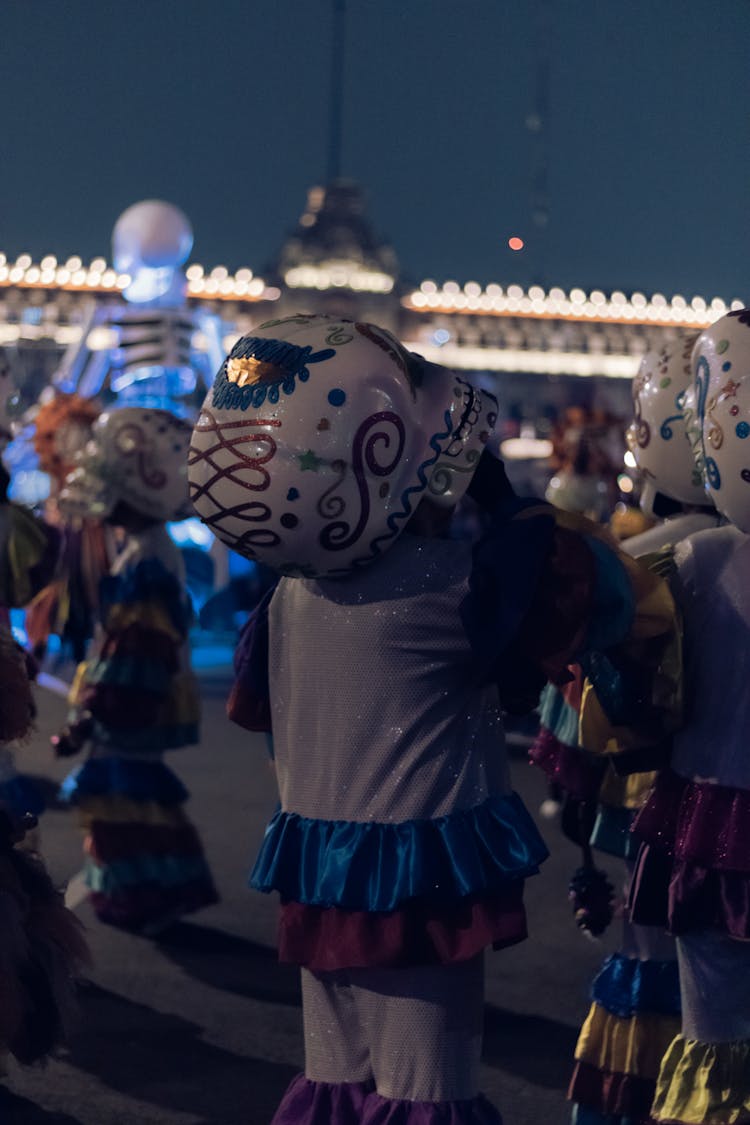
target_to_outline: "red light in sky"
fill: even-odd
[[[514,236],[508,239],[508,244],[509,248],[514,251],[521,251],[524,247],[524,241],[520,237]]]

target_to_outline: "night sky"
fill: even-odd
[[[364,184],[375,229],[392,243],[408,278],[590,287],[750,299],[750,2],[737,0],[547,0],[552,22],[546,37],[539,27],[537,0],[348,0],[342,172]],[[193,261],[261,272],[304,207],[307,188],[326,176],[331,38],[331,0],[1,0],[0,13],[3,101],[0,135],[0,249],[8,254],[109,256],[112,224],[123,208],[143,197],[173,200],[189,214],[196,233]],[[550,221],[543,230],[532,222],[531,188],[539,148],[527,125],[544,38],[549,44],[549,116],[545,127]],[[526,238],[526,248],[515,255],[506,245],[511,234]]]

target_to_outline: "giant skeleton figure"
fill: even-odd
[[[682,1027],[663,1059],[651,1114],[654,1119],[691,1125],[738,1123],[750,1120],[750,755],[748,751],[750,648],[750,309],[725,315],[699,336],[693,355],[693,384],[687,405],[695,413],[688,425],[710,500],[729,523],[693,534],[677,544],[675,593],[684,617],[686,723],[674,739],[670,770],[660,774],[655,790],[635,822],[634,833],[646,842],[639,856],[634,883],[633,918],[641,922],[665,921],[676,938],[682,1000]]]
[[[222,365],[193,432],[189,473],[193,504],[213,532],[237,551],[269,564],[283,575],[273,595],[255,615],[241,643],[231,714],[251,730],[272,729],[281,805],[269,826],[251,878],[254,888],[281,893],[280,957],[301,966],[306,1050],[306,1073],[294,1079],[274,1119],[276,1125],[439,1125],[497,1125],[499,1114],[479,1092],[484,949],[520,942],[526,933],[522,886],[546,856],[545,846],[518,796],[511,791],[500,705],[533,701],[546,674],[558,673],[589,640],[619,640],[633,619],[636,567],[616,559],[592,524],[584,535],[560,526],[552,508],[517,500],[498,462],[483,450],[496,419],[496,401],[465,380],[408,352],[388,332],[369,324],[305,315],[269,322],[238,342]],[[477,548],[447,536],[452,509],[467,489],[493,517],[491,530]]]
[[[81,339],[69,348],[53,380],[58,389],[90,398],[109,388],[117,397],[119,405],[145,405],[167,408],[184,415],[186,399],[196,390],[197,374],[204,380],[222,358],[220,325],[216,317],[191,309],[186,303],[184,265],[194,242],[189,220],[176,206],[152,199],[130,206],[119,218],[113,230],[113,262],[116,269],[132,279],[123,293],[125,303],[98,303],[93,299],[84,321]]]
[[[132,279],[123,293],[124,302],[102,303],[92,300],[84,321],[81,338],[68,349],[54,377],[54,388],[33,411],[34,443],[41,469],[49,474],[51,483],[50,504],[54,506],[76,453],[85,446],[92,424],[101,407],[94,396],[116,397],[116,406],[165,407],[182,416],[193,413],[188,403],[198,384],[221,358],[220,324],[215,317],[190,309],[185,300],[186,282],[183,267],[194,241],[187,216],[171,204],[153,200],[134,204],[121,215],[113,230],[113,258],[116,269]],[[66,520],[64,513],[58,516],[64,531],[64,546],[55,580],[35,601],[28,618],[29,637],[39,655],[43,653],[50,633],[55,633],[72,646],[74,660],[83,661],[97,611],[97,586],[113,551],[101,527],[92,521]]]

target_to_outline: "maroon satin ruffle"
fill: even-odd
[[[676,935],[708,928],[717,929],[738,940],[750,940],[750,872],[714,870],[673,858],[664,849],[644,844],[639,853],[631,884],[629,911],[631,920],[640,925],[661,927]]]
[[[584,801],[596,799],[601,785],[604,768],[601,760],[593,761],[589,755],[560,741],[549,728],[541,727],[528,755],[531,763],[543,771],[550,779],[558,784],[572,797]]]
[[[745,872],[707,870],[697,865],[677,862],[674,866],[669,886],[668,901],[668,923],[670,931],[677,935],[693,930],[710,928],[718,929],[739,940],[750,940],[750,875]]]
[[[520,942],[528,936],[523,900],[523,881],[517,881],[501,894],[483,898],[469,897],[444,905],[413,899],[398,910],[386,913],[355,912],[288,902],[282,903],[279,927],[279,957],[282,962],[298,964],[315,971],[373,967],[402,967],[411,965],[446,964],[468,960],[486,947],[501,948]]]
[[[638,1120],[647,1119],[654,1096],[656,1082],[625,1073],[603,1072],[591,1064],[578,1060],[575,1066],[568,1090],[568,1098],[605,1116],[626,1117]]]
[[[750,791],[713,784],[688,781],[670,770],[660,775],[649,799],[634,821],[632,831],[645,842],[669,852],[676,860],[708,869],[750,873]]]

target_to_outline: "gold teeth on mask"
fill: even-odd
[[[248,357],[246,358],[232,358],[227,361],[226,374],[228,381],[233,383],[240,387],[265,383],[276,383],[284,380],[287,374],[283,369],[271,363]]]

